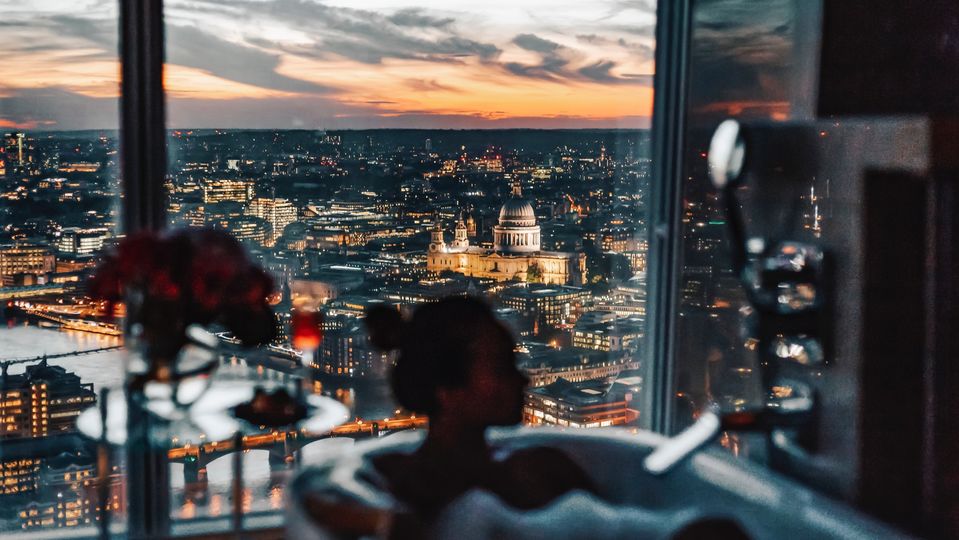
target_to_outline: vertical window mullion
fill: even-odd
[[[120,0],[120,50],[121,68],[120,137],[122,206],[122,234],[161,230],[166,223],[163,185],[166,168],[166,135],[163,81],[164,45],[163,35],[162,0]],[[141,404],[142,382],[128,376],[126,398],[128,411],[126,452],[127,468],[128,538],[160,538],[169,536],[170,511],[169,467],[166,451],[150,442],[151,419]]]
[[[120,55],[121,61],[120,142],[123,206],[123,234],[129,234],[142,230],[160,230],[166,223],[163,185],[166,169],[165,103],[163,85],[164,44],[163,37],[162,0],[120,0]]]
[[[659,1],[657,7],[656,56],[652,134],[652,176],[650,217],[648,303],[648,347],[646,351],[645,386],[642,405],[648,416],[645,426],[657,432],[668,433],[671,429],[672,419],[676,331],[677,325],[677,293],[680,281],[682,173],[690,18],[690,0]]]

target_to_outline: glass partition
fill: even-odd
[[[166,5],[166,86],[169,130],[168,215],[172,227],[212,227],[231,231],[272,273],[278,285],[274,304],[281,333],[267,350],[227,355],[220,372],[269,375],[279,366],[306,363],[313,390],[348,404],[352,421],[340,430],[361,430],[365,438],[424,426],[424,419],[395,405],[387,382],[395,357],[371,347],[362,320],[368,307],[386,305],[408,316],[418,305],[454,294],[485,298],[516,338],[518,362],[531,382],[526,392],[524,423],[574,429],[618,426],[637,429],[647,421],[640,396],[645,387],[646,281],[655,6],[653,2],[536,2],[436,3],[271,1],[239,4],[168,1]],[[281,504],[281,489],[275,478],[289,468],[288,462],[267,459],[273,442],[250,451],[249,509],[268,510]],[[176,494],[173,512],[180,519],[228,513],[226,483],[199,496]],[[289,325],[297,309],[319,309],[325,336],[316,352],[296,348]],[[300,437],[288,453],[302,446],[305,461],[322,457],[331,442]]]
[[[757,348],[754,319],[741,277],[734,268],[734,252],[742,248],[733,243],[728,209],[721,190],[714,186],[709,175],[708,156],[711,137],[724,119],[778,122],[813,118],[817,36],[819,3],[772,2],[765,10],[755,11],[751,3],[738,0],[710,0],[696,3],[692,12],[685,154],[683,158],[682,256],[674,390],[675,408],[673,431],[688,426],[703,409],[714,403],[726,411],[744,411],[763,406],[774,397],[763,388],[761,360]],[[786,226],[758,218],[764,209],[745,204],[741,210],[749,237],[768,238],[770,243],[783,240],[808,241],[819,237],[823,223],[821,200],[826,194],[816,190],[810,182],[798,188],[788,215],[802,222],[802,234],[782,239]],[[738,435],[725,436],[722,443],[737,453],[743,449]],[[741,186],[734,193],[749,204],[756,186]]]
[[[0,311],[3,316],[0,339],[0,537],[19,532],[44,531],[69,537],[91,531],[105,509],[121,515],[125,506],[123,470],[115,459],[98,468],[96,445],[77,434],[75,420],[80,411],[97,403],[102,388],[121,385],[124,374],[121,329],[111,315],[86,295],[85,284],[101,252],[116,241],[119,206],[117,8],[114,2],[32,2],[0,1],[0,52],[7,60],[0,69]]]
[[[655,7],[654,2],[489,2],[479,5],[312,2],[281,0],[249,3],[165,2],[169,165],[165,193],[170,227],[209,227],[231,231],[274,276],[278,338],[252,353],[231,349],[227,334],[218,376],[286,382],[294,365],[305,364],[314,390],[348,405],[352,420],[340,430],[361,439],[424,426],[427,420],[396,406],[387,383],[394,356],[371,348],[361,320],[369,306],[387,305],[407,315],[418,305],[454,294],[483,297],[516,338],[519,366],[531,381],[525,396],[524,423],[573,429],[645,426],[646,283]],[[117,5],[110,1],[1,3],[0,46],[10,61],[0,77],[0,307],[7,327],[0,329],[0,476],[0,533],[41,530],[75,536],[90,531],[107,509],[116,524],[125,512],[122,452],[97,465],[97,446],[75,433],[76,414],[99,401],[101,389],[123,383],[122,316],[89,299],[84,286],[102,251],[117,243],[119,218]],[[283,507],[283,481],[298,461],[316,460],[340,442],[267,431],[244,443],[244,486],[236,500],[233,452],[202,436],[195,440],[171,434],[172,514],[181,524],[241,512],[268,514]],[[289,324],[297,309],[319,311],[325,338],[315,352],[295,346]]]

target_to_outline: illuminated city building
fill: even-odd
[[[21,528],[25,530],[71,527],[89,525],[97,520],[100,503],[96,496],[96,460],[84,451],[70,451],[44,460],[38,470],[38,486],[35,493],[30,496],[33,500],[21,506],[18,512]],[[124,483],[118,467],[114,466],[112,473],[108,475],[107,505],[112,512],[125,510]]]
[[[593,428],[633,424],[639,419],[639,411],[633,408],[633,401],[639,397],[641,378],[634,376],[622,376],[612,383],[601,380],[574,382],[561,378],[549,385],[529,388],[525,391],[524,414],[524,423],[528,425],[549,425],[578,428]]]
[[[590,291],[576,287],[560,286],[556,287],[529,285],[518,285],[505,288],[500,294],[500,302],[505,306],[515,309],[527,319],[528,323],[535,334],[544,326],[555,326],[574,323],[583,309],[583,305],[590,297]]]
[[[269,225],[265,220],[253,216],[243,215],[237,216],[221,217],[212,219],[208,217],[207,224],[215,228],[228,230],[232,236],[238,240],[251,242],[260,245],[265,245],[269,234]]]
[[[622,252],[630,250],[636,247],[637,237],[635,229],[631,227],[619,226],[613,227],[603,227],[595,237],[596,247],[605,252]]]
[[[60,527],[75,527],[79,525],[90,524],[94,515],[91,498],[93,490],[84,488],[90,486],[90,482],[95,476],[94,461],[67,454],[45,461],[40,473],[40,489],[53,495],[41,503],[35,502],[27,503],[19,512],[22,528],[27,530],[39,528]]]
[[[95,162],[83,161],[78,161],[76,162],[61,162],[58,167],[58,171],[62,173],[72,173],[76,172],[89,173],[96,173],[100,168],[100,164]]]
[[[89,229],[73,228],[62,229],[57,245],[57,250],[62,253],[72,255],[91,255],[101,250],[105,241],[110,237],[110,233],[108,229],[103,228]]]
[[[273,246],[278,238],[282,235],[286,226],[296,221],[297,217],[297,209],[289,200],[278,198],[274,199],[270,198],[254,198],[250,203],[246,210],[247,214],[263,219],[270,225],[270,231],[265,245],[269,246]]]
[[[246,203],[253,199],[254,184],[247,180],[223,179],[214,179],[208,178],[203,180],[201,185],[204,203],[211,203],[228,201]]]
[[[498,281],[519,280],[561,285],[578,285],[585,281],[585,255],[579,253],[541,251],[541,232],[532,205],[523,198],[520,186],[515,184],[512,196],[501,208],[497,225],[493,227],[493,248],[489,249],[470,245],[468,228],[461,217],[456,224],[453,242],[447,245],[442,228],[437,223],[431,231],[431,241],[428,248],[427,261],[428,269],[435,272],[451,271],[472,277],[491,278]]]
[[[0,504],[12,509],[20,508],[16,513],[22,528],[66,527],[88,524],[96,517],[97,505],[93,499],[95,460],[83,451],[82,440],[75,436],[77,415],[97,402],[92,384],[82,384],[78,376],[58,366],[51,366],[44,360],[37,364],[27,366],[23,373],[10,375],[6,364],[0,373],[0,440],[3,444],[3,456],[0,460]],[[115,509],[120,508],[123,490],[120,469],[114,466],[114,474],[110,475],[110,506]]]
[[[484,157],[473,160],[470,164],[470,168],[475,172],[488,173],[503,173],[503,164],[501,159],[498,155],[494,157]]]
[[[294,278],[291,282],[292,300],[295,306],[301,301],[325,303],[361,286],[364,282],[364,271],[357,269],[339,266],[332,266],[311,273],[307,275]]]
[[[600,380],[610,382],[622,372],[639,368],[639,360],[635,357],[624,353],[612,354],[596,351],[570,348],[559,351],[536,343],[522,342],[518,348],[518,366],[530,381],[529,387],[538,387],[550,385],[561,378],[570,382],[580,382],[592,380]]]
[[[16,495],[35,491],[38,487],[39,481],[39,469],[41,460],[33,456],[20,456],[22,457],[7,458],[0,460],[0,496]]]
[[[645,321],[639,317],[629,319],[618,319],[610,321],[590,322],[579,320],[573,328],[572,343],[574,347],[606,352],[615,352],[629,350],[636,350],[644,337]]]
[[[25,159],[25,134],[21,132],[15,132],[11,133],[6,133],[3,140],[5,168],[8,175],[22,170]]]
[[[45,276],[53,272],[56,267],[56,257],[48,246],[18,243],[10,245],[0,245],[0,282],[4,285],[10,285],[14,283],[17,276],[25,275],[30,276]]]
[[[475,238],[477,235],[477,226],[476,221],[471,214],[467,216],[465,224],[467,229],[467,234],[468,238]]]
[[[94,268],[97,262],[95,257],[89,256],[61,256],[56,259],[56,273],[51,280],[54,282],[75,281],[80,272]]]
[[[620,318],[644,318],[646,314],[646,279],[645,274],[637,274],[626,283],[614,286],[607,292],[594,298],[593,308],[595,311],[611,313]]]
[[[322,343],[311,366],[326,375],[349,378],[384,377],[393,360],[391,354],[377,350],[370,344],[364,328],[356,318],[353,323],[342,329],[337,329],[326,332]]]
[[[648,242],[645,240],[641,240],[636,242],[638,249],[626,251],[623,254],[629,262],[631,270],[634,272],[646,272],[647,266]]]
[[[384,300],[405,306],[412,306],[417,304],[438,301],[443,298],[451,296],[466,296],[471,292],[470,287],[459,280],[447,279],[440,279],[436,280],[421,280],[407,285],[384,287],[380,294]]]
[[[0,380],[0,440],[30,437],[43,437],[48,435],[75,431],[75,419],[82,411],[97,401],[92,384],[82,384],[78,375],[66,371],[63,367],[49,365],[44,358],[40,363],[28,366],[22,374],[9,375],[5,365]]]

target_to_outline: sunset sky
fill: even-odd
[[[392,127],[455,128],[538,127],[647,127],[651,112],[655,10],[653,0],[488,0],[467,2],[427,0],[234,0],[218,2],[199,0],[166,0],[168,122],[171,127],[280,128],[330,129]],[[115,128],[119,69],[116,53],[116,0],[0,0],[0,128],[45,129]]]

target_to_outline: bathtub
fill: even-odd
[[[754,539],[860,539],[907,538],[902,533],[757,465],[735,457],[718,448],[698,452],[661,476],[650,475],[643,467],[643,458],[666,439],[650,432],[631,433],[618,430],[556,430],[545,428],[491,429],[489,438],[493,445],[510,449],[537,446],[559,448],[588,472],[600,490],[599,497],[577,492],[561,497],[545,508],[523,512],[506,507],[494,496],[477,490],[450,504],[437,526],[435,536],[443,538],[604,538],[666,539],[686,525],[705,519],[731,520]],[[287,519],[287,537],[302,540],[337,538],[322,525],[307,516],[301,504],[304,492],[319,491],[341,503],[362,507],[388,509],[395,504],[389,495],[357,479],[357,471],[368,465],[370,456],[393,452],[413,452],[422,439],[424,432],[405,432],[332,450],[326,456],[315,456],[291,483]]]

